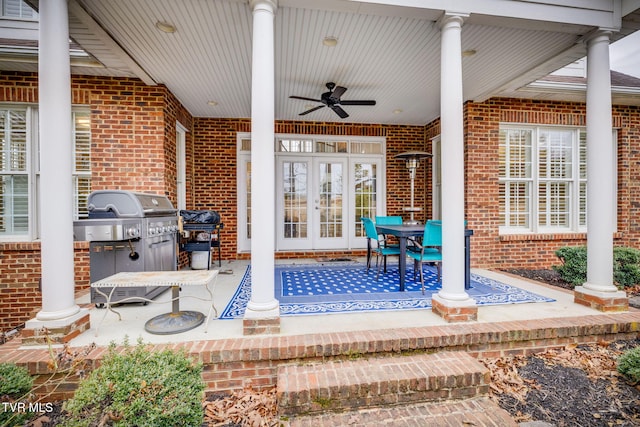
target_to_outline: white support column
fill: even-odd
[[[36,329],[42,327],[57,328],[72,324],[87,312],[75,304],[73,225],[72,142],[72,129],[69,42],[67,0],[48,0],[40,3],[39,18],[39,128],[41,171],[39,192],[40,196],[41,224],[42,310],[37,313],[36,319],[27,322],[26,329]]]
[[[275,0],[254,0],[250,2],[253,12],[252,79],[251,143],[251,205],[253,206],[251,224],[252,228],[251,245],[251,272],[252,294],[245,313],[245,319],[265,319],[279,317],[279,303],[275,296],[274,269],[275,235],[274,231],[275,217],[275,165],[274,143],[275,133],[274,126],[275,110],[274,103],[275,81],[274,32],[274,16],[277,5]]]
[[[612,139],[612,111],[609,48],[609,33],[602,30],[587,40],[587,89],[586,110],[587,132],[587,270],[587,282],[581,287],[576,287],[576,292],[609,299],[613,297],[625,297],[625,293],[617,289],[613,282],[613,239],[614,223],[613,208],[616,202],[614,198],[614,177]]]
[[[471,299],[465,290],[464,207],[464,162],[463,103],[461,45],[461,27],[466,14],[446,14],[441,21],[441,141],[442,187],[442,225],[443,240],[442,245],[443,260],[442,265],[442,290],[433,299],[448,307],[466,307],[475,306],[475,301]]]

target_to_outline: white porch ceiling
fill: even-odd
[[[437,22],[444,10],[409,7],[396,7],[342,0],[280,0],[275,19],[275,119],[311,121],[424,125],[440,115],[440,34]],[[107,68],[74,67],[73,72],[92,75],[138,76],[148,84],[164,83],[195,117],[250,118],[252,13],[248,1],[232,0],[70,0],[70,36]],[[463,57],[464,98],[468,100],[479,100],[513,91],[584,56],[583,36],[594,30],[594,26],[471,14],[462,28],[462,50],[476,50],[476,55]],[[290,94],[318,99],[330,81],[348,89],[341,99],[375,99],[376,106],[343,106],[351,116],[342,120],[326,107],[302,117],[297,114],[317,104],[289,98]],[[627,17],[620,34],[625,35],[637,29],[639,10]],[[172,23],[178,30],[170,35],[155,28],[157,21]],[[326,47],[321,41],[329,35],[338,39],[337,47]],[[8,69],[4,62],[0,62],[0,68]]]

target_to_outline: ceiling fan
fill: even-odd
[[[346,92],[347,88],[339,86],[332,82],[328,82],[326,85],[328,92],[323,93],[320,99],[315,99],[306,97],[294,96],[290,96],[291,99],[296,99],[316,102],[320,102],[325,105],[320,105],[307,110],[299,114],[302,116],[310,113],[326,106],[333,110],[339,117],[343,118],[350,117],[345,110],[341,108],[341,105],[376,105],[376,100],[341,100],[341,96]]]

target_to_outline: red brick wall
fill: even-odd
[[[224,223],[223,240],[223,259],[247,258],[247,255],[238,255],[236,242],[237,230],[237,159],[237,132],[250,132],[250,121],[246,119],[230,119],[196,118],[194,128],[194,209],[218,210]],[[386,166],[387,196],[387,211],[389,215],[404,215],[402,208],[410,205],[409,186],[409,175],[403,163],[392,156],[405,151],[416,150],[424,150],[424,128],[420,126],[368,125],[348,123],[292,122],[275,122],[275,132],[282,134],[308,134],[366,136],[386,136],[387,144]],[[427,181],[425,177],[430,168],[425,168],[423,164],[417,173],[415,205],[425,208],[427,202]],[[318,253],[297,253],[298,257],[314,257]],[[280,257],[291,257],[297,254],[289,253],[276,255]],[[322,251],[322,256],[331,256],[328,252]],[[344,256],[345,250],[334,253]]]
[[[87,105],[91,111],[92,153],[92,190],[107,189],[117,189],[164,194],[176,203],[176,169],[175,128],[177,120],[189,130],[193,128],[193,120],[190,114],[164,86],[147,86],[137,79],[72,76],[72,102],[76,105]],[[19,326],[34,315],[41,307],[39,286],[40,272],[40,242],[0,243],[0,331],[5,331]],[[0,75],[0,102],[19,102],[38,103],[37,75],[2,71]],[[89,281],[88,242],[75,242],[75,269],[76,291],[87,289]],[[187,133],[187,150],[193,158],[193,131]],[[189,175],[188,182],[194,179]]]
[[[112,188],[165,194],[176,203],[175,126],[177,120],[187,128],[187,207],[191,209],[208,209],[220,211],[224,224],[223,259],[249,258],[247,254],[237,255],[236,133],[250,131],[250,119],[224,119],[194,118],[164,86],[149,87],[135,79],[74,76],[72,80],[73,104],[89,105],[92,113],[92,189]],[[483,103],[466,103],[465,108],[465,137],[466,217],[474,233],[472,240],[472,266],[477,267],[546,267],[558,263],[553,252],[561,246],[585,244],[585,234],[499,236],[498,231],[498,171],[497,156],[499,123],[507,122],[576,125],[585,124],[585,105],[577,103],[549,102],[506,99],[492,99]],[[440,133],[440,121],[436,120],[425,126],[367,125],[348,123],[276,122],[275,133],[374,136],[386,136],[387,211],[391,215],[404,215],[402,208],[409,205],[409,182],[404,163],[395,159],[393,155],[410,150],[431,151],[431,139]],[[38,284],[40,273],[39,242],[0,243],[0,331],[15,327],[31,317],[40,307]],[[636,107],[613,107],[614,126],[619,128],[618,173],[618,229],[615,244],[640,247],[640,200],[640,109]],[[0,72],[0,102],[22,102],[37,103],[37,77],[33,74]],[[418,171],[416,183],[416,205],[424,208],[421,219],[431,217],[431,163],[429,159]],[[76,286],[79,291],[89,284],[87,244],[78,242],[76,246]],[[344,250],[317,253],[279,253],[277,257],[345,256]]]
[[[498,232],[499,222],[498,189],[498,133],[500,123],[515,123],[586,126],[586,106],[580,103],[556,102],[495,98],[482,103],[469,103],[465,104],[466,172],[466,217],[474,233],[472,240],[472,266],[498,268],[507,267],[540,268],[560,264],[554,253],[561,246],[586,245],[586,235],[581,233],[500,236]],[[613,126],[620,129],[618,135],[618,230],[614,245],[639,247],[640,227],[636,219],[639,212],[637,195],[640,184],[639,154],[640,136],[639,126],[640,111],[638,107],[613,107]]]

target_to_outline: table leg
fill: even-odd
[[[204,332],[207,333],[208,331],[208,326],[212,313],[215,312],[216,319],[218,315],[218,314],[213,301],[213,294],[211,289],[209,289],[209,283],[205,284],[205,288],[209,294],[211,302],[211,307],[209,308],[209,312],[205,321],[205,327]],[[217,280],[217,275],[216,277],[212,282],[214,285]]]
[[[179,306],[179,297],[180,287],[178,286],[172,286],[172,313],[177,313],[180,311]]]
[[[465,233],[465,288],[466,290],[470,289],[470,239],[469,234]]]
[[[406,248],[407,238],[399,235],[399,248],[400,252],[399,257],[399,272],[400,276],[399,281],[399,291],[403,292],[405,289],[405,282],[406,260]]]

